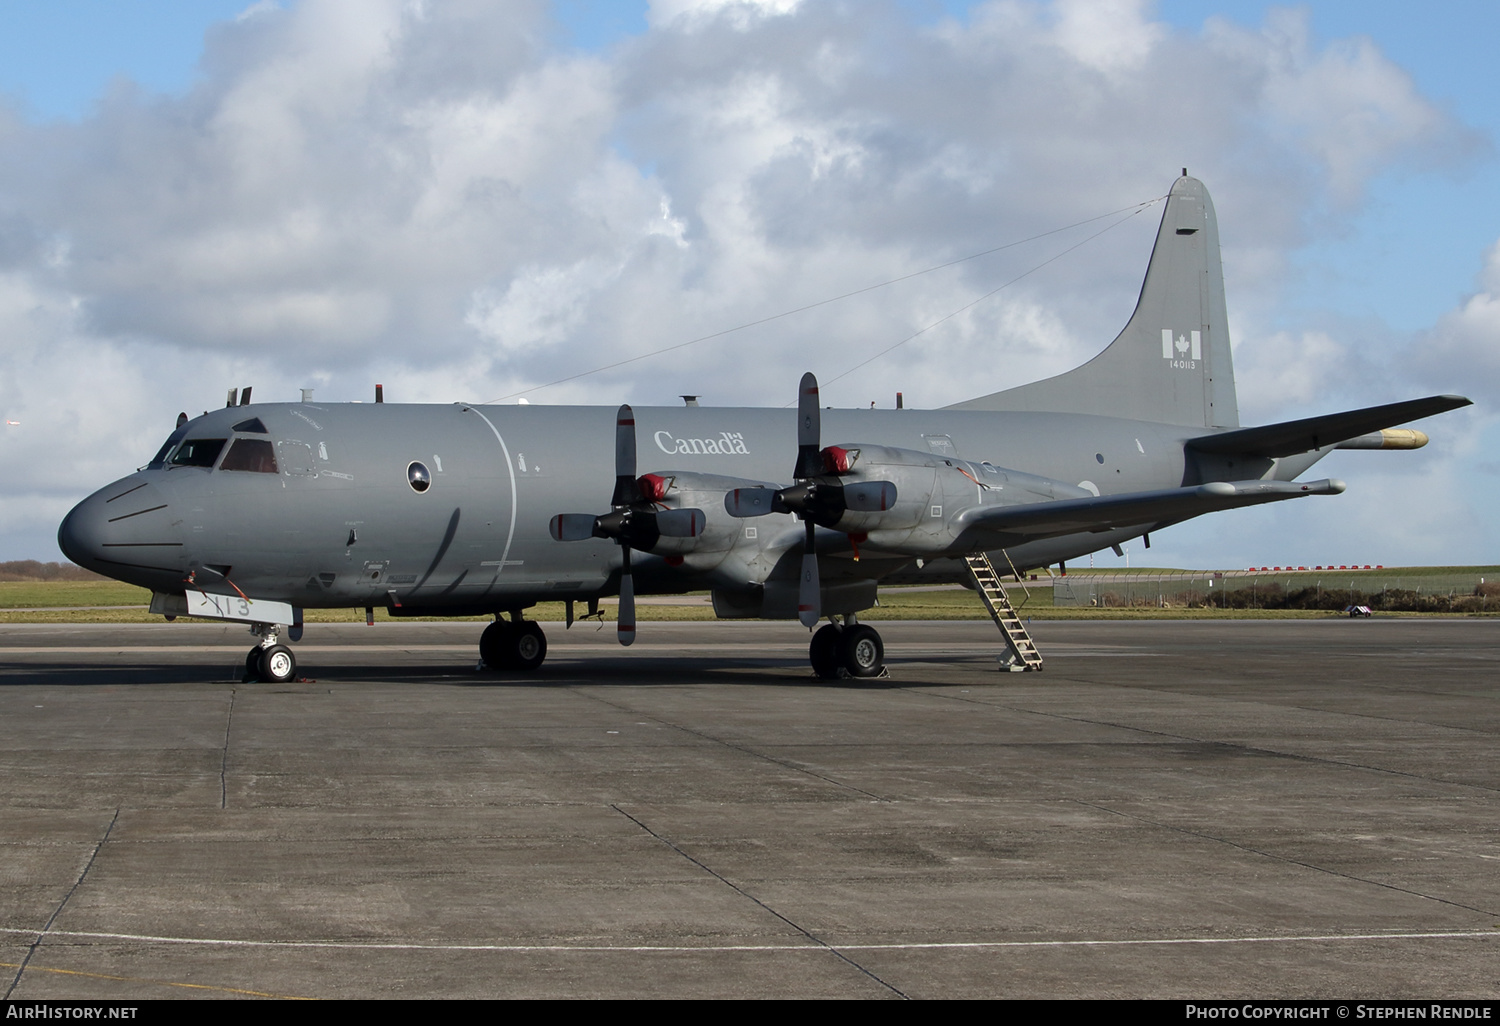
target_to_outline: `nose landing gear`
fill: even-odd
[[[284,683],[295,680],[297,669],[296,659],[290,648],[279,643],[279,625],[256,623],[251,625],[251,633],[261,637],[262,641],[250,649],[245,658],[245,682]]]

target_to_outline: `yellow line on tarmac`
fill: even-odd
[[[77,976],[119,982],[143,983],[180,988],[205,990],[232,994],[288,1000],[318,1000],[313,998],[268,993],[244,989],[167,981],[144,978],[137,978],[27,965],[27,972],[35,972]],[[0,963],[0,968],[21,968],[21,964]]]

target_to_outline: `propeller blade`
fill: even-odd
[[[802,562],[798,609],[800,622],[811,630],[821,620],[820,596],[820,584],[817,558],[814,548],[814,523],[810,519],[806,521],[806,536],[804,556]]]
[[[822,458],[820,452],[820,415],[818,382],[814,374],[808,371],[802,376],[798,393],[798,444],[799,448],[794,478],[800,480],[816,476],[822,472]]]
[[[617,638],[622,646],[632,646],[636,636],[636,623],[633,581],[630,566],[630,549],[628,545],[622,545],[623,563],[619,594],[619,607],[617,623]]]
[[[706,518],[702,510],[691,508],[659,511],[655,514],[657,529],[662,536],[671,537],[694,538],[701,534],[706,524]]]
[[[557,514],[552,518],[549,527],[552,537],[557,541],[577,541],[592,538],[597,518],[594,514],[572,513]]]
[[[884,512],[894,507],[897,497],[897,489],[893,482],[871,481],[848,484],[843,487],[844,504],[847,509],[860,512]]]
[[[761,516],[773,512],[774,498],[776,493],[775,489],[760,487],[733,489],[726,493],[724,502],[726,511],[733,517],[742,518]]]
[[[636,447],[635,422],[632,409],[627,403],[619,408],[616,427],[616,482],[612,505],[618,507],[632,504],[640,500],[636,480]]]

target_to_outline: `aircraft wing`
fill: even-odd
[[[1322,447],[1330,447],[1348,439],[1472,404],[1468,398],[1454,395],[1443,395],[1269,425],[1234,430],[1188,439],[1187,446],[1201,452],[1228,455],[1241,455],[1277,458],[1306,452]]]
[[[1100,532],[1117,528],[1184,520],[1206,513],[1312,495],[1342,494],[1345,484],[1334,478],[1311,482],[1288,482],[1261,480],[1234,482],[1209,482],[1201,485],[1126,494],[995,507],[978,507],[959,514],[959,528],[1031,538],[1041,538],[1083,532]]]

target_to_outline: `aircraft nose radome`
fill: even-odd
[[[70,511],[59,526],[58,543],[65,556],[78,565],[117,577],[120,564],[159,566],[165,561],[175,563],[182,548],[181,531],[162,492],[150,484],[135,478],[125,478],[89,496]]]
[[[59,528],[58,545],[66,557],[75,564],[88,569],[94,569],[102,552],[104,518],[100,508],[102,501],[101,496],[97,493],[78,504],[66,515]]]

